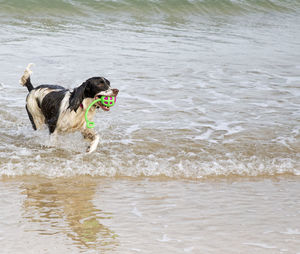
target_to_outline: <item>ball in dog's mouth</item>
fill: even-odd
[[[102,96],[97,96],[96,95],[95,100],[100,99],[102,99],[97,102],[97,107],[101,107],[103,111],[109,111],[111,106],[112,107],[115,104],[117,95],[118,95],[119,90],[117,89],[112,89],[113,91],[113,95],[109,96],[105,96],[101,95]]]
[[[110,109],[110,108],[102,104],[101,101],[98,101],[96,104],[99,109],[100,106],[101,109],[105,111],[109,111]],[[94,99],[98,99],[100,98],[96,98]]]
[[[102,110],[107,111],[111,110],[109,109],[111,108],[104,106],[100,101],[100,108],[101,106]]]

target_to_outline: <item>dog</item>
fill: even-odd
[[[85,139],[90,142],[86,152],[91,153],[96,150],[99,142],[99,136],[95,130],[93,129],[86,128],[85,115],[86,110],[91,103],[102,96],[117,96],[120,90],[111,88],[109,80],[103,77],[93,77],[88,79],[79,86],[71,90],[70,90],[58,85],[41,85],[34,88],[31,82],[30,76],[32,73],[31,69],[32,64],[29,64],[25,70],[23,75],[20,80],[20,84],[27,87],[29,93],[26,99],[26,110],[34,130],[42,129],[45,123],[48,127],[51,139],[56,139],[57,134],[62,133],[66,133],[80,131]],[[92,106],[88,113],[88,119],[92,120],[96,112],[96,108],[100,108],[105,111],[109,111],[111,108],[104,106],[100,101]]]

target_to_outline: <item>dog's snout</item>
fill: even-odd
[[[112,89],[114,96],[117,96],[119,92],[119,90],[117,89]]]

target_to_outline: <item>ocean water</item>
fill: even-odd
[[[168,201],[169,195],[179,198],[169,206],[179,207],[200,228],[203,217],[194,214],[215,198],[220,202],[219,213],[208,209],[204,211],[208,230],[223,231],[227,240],[231,238],[236,240],[227,245],[227,253],[295,253],[299,253],[299,210],[299,198],[283,196],[281,192],[299,194],[300,150],[300,0],[71,0],[0,0],[0,180],[3,198],[0,203],[5,211],[1,221],[12,215],[10,206],[18,210],[22,231],[18,236],[36,240],[44,237],[31,253],[51,253],[50,249],[44,249],[45,243],[55,248],[56,234],[63,235],[56,253],[68,251],[72,253],[103,251],[110,253],[150,253],[155,244],[150,242],[145,251],[142,247],[151,233],[156,234],[150,219],[169,210],[168,202],[138,226],[145,225],[145,235],[138,230],[133,235],[126,223],[127,232],[118,222],[121,218],[133,222],[126,215],[126,211],[115,199],[109,214],[112,231],[98,226],[91,238],[84,238],[85,233],[76,231],[86,218],[93,215],[96,221],[101,220],[101,186],[105,185],[105,202],[109,202],[109,196],[115,188],[125,192],[116,196],[132,205],[131,210],[138,219],[144,218],[135,205],[138,201],[144,210],[152,209],[156,202],[154,196],[162,197],[161,202]],[[19,85],[19,80],[28,63],[34,63],[32,79],[33,84],[58,84],[72,89],[90,77],[101,75],[110,80],[112,87],[120,89],[116,105],[108,112],[98,112],[95,117],[96,129],[101,136],[97,151],[89,156],[85,154],[86,144],[79,133],[62,135],[56,144],[50,144],[47,130],[33,131],[24,106],[27,90]],[[170,232],[160,235],[155,243],[165,243],[170,247],[163,253],[219,253],[220,249],[214,248],[215,239],[199,236],[192,222],[185,224],[186,218],[175,213],[166,224],[179,223],[172,231],[185,227],[185,236],[191,238],[186,246],[183,239],[170,236]],[[263,217],[264,204],[257,218],[251,218],[248,211],[256,211],[254,199],[248,198],[243,186],[253,190],[257,187],[264,193],[271,188],[276,198],[269,200],[274,213],[262,231],[259,226]],[[239,212],[248,216],[241,217],[246,221],[253,219],[256,227],[237,245],[237,232],[230,234],[242,222],[235,220],[233,228],[217,227]],[[67,201],[73,206],[63,206],[59,192],[67,193],[79,182],[92,192],[86,197]],[[18,224],[11,228],[4,227],[9,236],[0,233],[8,253],[20,253],[27,241],[20,241],[20,250],[8,242],[17,232]],[[79,220],[66,214],[73,213],[76,205],[89,208]],[[233,204],[233,211],[219,220],[222,209],[228,202]],[[48,224],[27,214],[33,210],[43,218],[45,210]],[[153,197],[142,193],[143,187],[150,192],[152,184],[157,189]],[[107,235],[109,249],[99,247],[99,239],[104,239]],[[186,203],[179,201],[185,197],[195,205],[189,210]],[[131,202],[129,193],[134,193],[138,188],[141,193]],[[225,189],[215,194],[215,180]],[[187,189],[185,195],[175,195],[184,185]],[[141,237],[135,247],[127,243],[135,240],[137,235]],[[43,202],[58,202],[54,210]],[[276,245],[282,232],[286,242]],[[200,202],[198,198],[204,190],[209,192]],[[282,205],[280,212],[276,207],[281,202],[286,205],[286,214]],[[233,190],[242,193],[239,197],[229,195]],[[259,234],[266,236],[259,241],[253,236]],[[28,202],[38,202],[27,210]],[[15,207],[14,200],[19,200],[21,207]],[[162,218],[152,223],[164,223]],[[46,189],[45,196],[37,194]],[[223,246],[221,239],[216,246]],[[38,227],[45,228],[43,233]]]
[[[219,175],[270,175],[286,173],[298,175],[300,156],[299,128],[300,106],[299,72],[300,42],[300,1],[92,1],[18,1],[2,1],[0,10],[1,32],[1,81],[0,93],[1,113],[1,175],[25,175],[36,174],[48,176],[60,176],[86,174],[101,176],[158,176],[197,178]],[[101,143],[96,153],[90,156],[84,155],[85,145],[79,135],[64,137],[62,143],[53,148],[49,144],[46,132],[32,132],[23,103],[28,92],[17,83],[29,61],[35,63],[32,79],[34,84],[52,83],[74,88],[91,76],[102,75],[109,79],[113,87],[121,89],[117,104],[110,113],[98,112],[96,119],[96,126],[101,135]]]

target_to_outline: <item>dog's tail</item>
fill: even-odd
[[[31,62],[26,68],[23,75],[20,80],[20,84],[23,86],[26,86],[29,92],[34,89],[33,85],[32,84],[30,78],[31,73],[32,75],[32,71],[30,69],[33,64]]]

